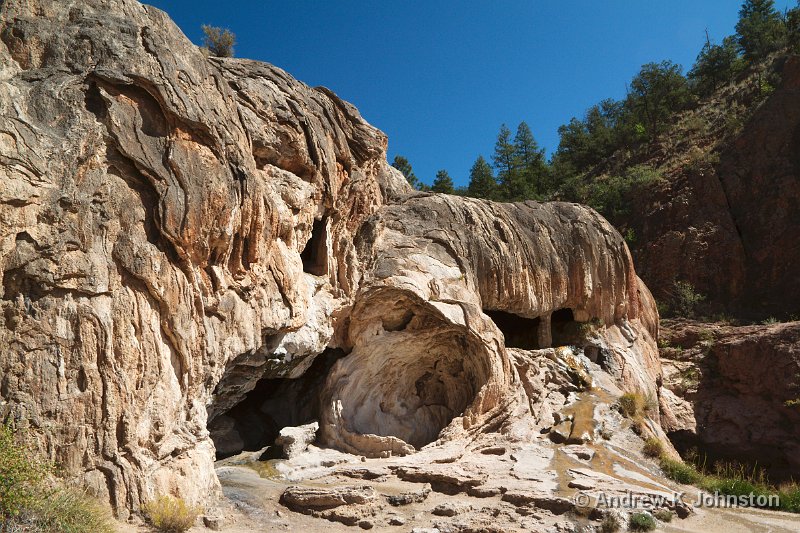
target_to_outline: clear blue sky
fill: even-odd
[[[430,184],[437,169],[446,168],[458,184],[466,184],[469,169],[479,153],[489,158],[501,122],[514,129],[522,119],[530,125],[538,142],[552,152],[558,144],[557,127],[605,97],[624,97],[626,84],[643,63],[671,59],[689,69],[704,42],[706,28],[715,42],[732,33],[741,0],[574,0],[570,1],[518,0],[491,1],[485,0],[328,0],[144,0],[168,12],[192,41],[201,43],[201,23],[231,28],[237,36],[236,56],[272,62],[311,86],[324,85],[357,106],[364,117],[389,135],[389,160],[397,153],[408,157],[418,177]],[[780,10],[795,1],[777,0]]]

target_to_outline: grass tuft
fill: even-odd
[[[764,501],[770,501],[770,497],[777,497],[778,505],[770,508],[796,513],[800,513],[800,485],[793,483],[786,484],[776,487],[769,482],[763,469],[757,467],[749,468],[737,463],[729,462],[719,462],[714,465],[712,473],[699,470],[696,466],[662,456],[660,460],[660,467],[668,478],[683,484],[689,484],[697,486],[706,492],[729,496],[765,496]]]
[[[600,529],[601,533],[616,533],[621,529],[622,525],[620,520],[618,516],[613,513],[609,512],[605,514],[600,525]]]
[[[659,439],[654,437],[646,439],[642,450],[644,454],[649,457],[656,458],[660,457],[664,454],[664,449],[663,445]]]
[[[148,520],[154,528],[163,533],[183,533],[192,527],[200,514],[200,510],[196,507],[187,505],[183,499],[164,495],[157,498],[144,506],[143,510]]]

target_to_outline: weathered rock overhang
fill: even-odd
[[[536,336],[542,346],[558,340],[553,318],[569,309],[569,324],[597,321],[621,342],[646,348],[655,310],[638,281],[622,238],[595,211],[572,204],[500,204],[447,196],[413,193],[401,175],[386,163],[386,136],[362,120],[356,109],[325,88],[311,89],[274,66],[247,60],[206,58],[162,12],[130,0],[4,1],[0,7],[0,282],[0,366],[3,413],[30,421],[39,448],[92,493],[111,501],[120,517],[159,493],[179,493],[190,501],[202,501],[217,488],[210,434],[232,410],[273,386],[297,385],[321,354],[342,351],[320,380],[320,404],[274,424],[295,423],[319,413],[323,443],[366,454],[409,453],[422,446],[495,428],[516,380],[500,329],[484,311],[507,313],[546,324]],[[637,364],[635,350],[619,355],[619,379],[652,384],[658,361]]]

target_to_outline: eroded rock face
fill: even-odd
[[[592,356],[622,387],[658,395],[657,316],[651,295],[637,277],[622,237],[593,211],[573,204],[497,204],[454,197],[415,194],[385,159],[386,137],[327,89],[311,89],[273,66],[247,60],[206,58],[162,12],[129,0],[5,1],[0,8],[0,254],[0,392],[4,413],[30,421],[39,446],[77,482],[110,501],[121,517],[158,493],[175,493],[193,502],[204,501],[217,487],[209,427],[228,456],[246,447],[242,420],[298,426],[319,411],[321,442],[345,451],[379,457],[498,431],[521,441],[551,415],[540,395],[547,388],[535,362],[513,363],[505,344],[531,349],[570,344]],[[320,354],[336,351],[335,360],[321,387],[318,405],[271,397],[268,390],[296,390]],[[253,412],[237,419],[232,411],[247,399]]]
[[[800,473],[798,442],[800,438],[800,417],[798,396],[800,392],[800,323],[747,326],[734,326],[677,321],[665,321],[664,336],[665,392],[662,396],[662,425],[680,450],[685,452],[694,448],[700,455],[707,454],[709,465],[718,460],[748,462],[766,469],[775,482],[797,477]]]
[[[634,255],[639,273],[660,300],[670,301],[675,279],[689,281],[706,298],[710,310],[762,320],[770,316],[787,317],[798,314],[797,295],[800,291],[800,280],[795,269],[800,259],[800,248],[795,244],[800,237],[795,215],[800,208],[800,190],[798,186],[800,138],[800,58],[792,56],[778,59],[758,79],[768,76],[774,67],[781,81],[765,100],[755,80],[732,86],[701,105],[690,115],[695,124],[702,123],[701,134],[679,125],[651,148],[654,153],[648,162],[655,167],[666,165],[667,179],[636,200],[624,223],[635,231]],[[730,134],[731,124],[741,120],[744,126],[734,135]]]
[[[406,183],[385,161],[386,136],[363,121],[354,108],[326,90],[308,88],[273,66],[248,61],[207,59],[161,11],[127,0],[9,1],[2,3],[0,45],[0,268],[2,279],[0,330],[2,394],[6,409],[33,422],[44,450],[89,487],[112,500],[120,513],[159,492],[179,491],[191,500],[203,499],[216,485],[206,419],[235,405],[262,376],[298,376],[328,344],[333,331],[330,315],[354,292],[359,268],[352,236],[364,220],[396,192],[407,191]]]
[[[508,337],[528,337],[541,348],[550,347],[555,336],[558,344],[589,344],[587,333],[594,323],[608,342],[597,344],[622,348],[608,358],[608,366],[633,387],[654,394],[659,365],[648,329],[641,320],[641,289],[625,245],[617,232],[594,212],[574,204],[498,204],[456,197],[420,195],[384,208],[365,223],[357,244],[367,266],[343,342],[353,351],[334,366],[322,395],[321,434],[324,443],[355,453],[370,455],[408,453],[437,439],[445,427],[448,438],[487,424],[487,420],[508,408],[516,382],[505,347]],[[503,334],[485,312],[499,311],[518,318]],[[568,320],[555,320],[564,310]]]

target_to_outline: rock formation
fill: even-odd
[[[797,156],[800,149],[800,60],[797,56],[775,60],[745,79],[733,82],[713,97],[700,103],[698,107],[681,115],[669,131],[653,143],[644,162],[663,170],[665,179],[634,200],[629,216],[620,222],[633,230],[636,240],[633,251],[639,273],[660,301],[669,301],[675,279],[688,281],[706,298],[709,311],[762,320],[770,316],[785,318],[800,314],[796,296],[800,293],[800,280],[795,267],[800,261],[800,227],[796,222],[796,214],[800,209],[800,161]],[[762,91],[762,80],[780,79],[768,97]]]
[[[800,476],[800,377],[800,323],[746,326],[695,323],[683,321],[666,321],[663,336],[665,367],[664,383],[666,389],[662,395],[662,425],[678,448],[684,453],[693,449],[710,464],[718,460],[744,462],[765,468],[773,481],[779,482]]]
[[[326,89],[307,87],[276,67],[255,61],[209,58],[187,40],[164,13],[131,0],[6,0],[0,9],[0,273],[0,392],[3,414],[28,421],[42,451],[59,463],[73,480],[111,502],[122,518],[158,493],[173,493],[201,503],[219,486],[213,467],[216,441],[222,456],[272,442],[281,428],[319,420],[321,444],[370,457],[411,454],[431,443],[468,442],[493,431],[522,442],[557,421],[546,384],[559,372],[580,372],[584,354],[607,371],[621,388],[657,397],[660,367],[655,346],[658,317],[652,297],[636,275],[628,249],[618,233],[592,210],[573,204],[504,204],[412,192],[401,175],[386,163],[386,136],[362,120],[355,108]],[[572,345],[576,352],[560,353],[554,346]],[[299,490],[293,502],[315,497]],[[648,431],[662,435],[656,422]]]

